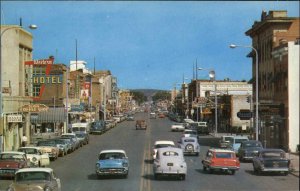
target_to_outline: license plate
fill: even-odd
[[[167,163],[167,166],[173,166],[173,163]]]

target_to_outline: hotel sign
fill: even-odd
[[[62,75],[34,75],[32,78],[32,83],[35,84],[61,84],[62,82]]]
[[[22,106],[19,110],[22,112],[31,112],[36,113],[44,111],[48,111],[49,107],[43,104],[29,104],[31,105],[26,105]]]
[[[8,115],[7,118],[7,122],[10,123],[18,123],[22,122],[22,115]]]

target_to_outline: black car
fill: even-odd
[[[101,134],[105,132],[106,130],[104,121],[95,121],[91,123],[90,130],[90,134]]]
[[[240,147],[238,151],[239,160],[242,161],[247,160],[251,160],[257,155],[259,151],[263,149],[263,147],[260,141],[252,140],[248,140],[250,141],[246,141],[242,142]]]
[[[263,173],[264,172],[269,172],[276,173],[274,172],[280,173],[284,173],[286,176],[289,172],[290,165],[290,161],[286,156],[286,152],[281,149],[262,149],[257,155],[257,156],[253,158],[253,165],[254,173],[259,174]]]

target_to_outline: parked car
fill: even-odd
[[[64,143],[68,145],[70,149],[69,152],[70,153],[76,150],[77,148],[76,147],[76,143],[74,139],[73,138],[65,137],[59,137],[58,139],[63,141]]]
[[[82,132],[89,133],[90,129],[90,123],[86,122],[82,122],[84,123],[73,123],[72,126],[72,131],[73,133]]]
[[[256,156],[259,151],[263,149],[263,147],[260,141],[252,140],[248,140],[250,141],[246,141],[242,142],[240,148],[239,147],[238,152],[239,160],[242,161],[247,160],[251,160]]]
[[[153,148],[152,155],[152,159],[154,160],[156,159],[157,149],[167,147],[175,147],[175,143],[172,141],[165,140],[161,140],[159,141],[155,141]]]
[[[76,149],[77,149],[82,146],[82,145],[76,136],[76,134],[74,133],[65,133],[61,135],[61,138],[72,138],[72,139],[75,143]]]
[[[96,163],[96,173],[98,177],[109,175],[118,175],[122,176],[126,178],[128,176],[129,170],[129,161],[125,151],[123,150],[104,150],[99,153],[98,160]]]
[[[184,154],[194,154],[198,156],[200,152],[200,146],[198,142],[198,139],[195,137],[181,137],[180,141],[178,141],[179,145],[178,147],[181,148]]]
[[[145,130],[147,129],[147,124],[145,120],[137,120],[136,123],[136,130],[140,129]]]
[[[95,121],[91,123],[90,128],[90,134],[101,134],[105,132],[106,130],[105,126],[105,122],[103,121]]]
[[[77,131],[76,136],[81,143],[81,145],[85,145],[89,143],[89,134],[82,132],[78,132]]]
[[[134,121],[134,116],[132,115],[128,115],[126,118],[127,121]]]
[[[185,127],[183,123],[175,123],[171,125],[171,131],[184,131],[185,129]]]
[[[1,178],[5,177],[6,178],[10,178],[14,177],[15,173],[18,169],[23,168],[29,167],[29,162],[25,153],[23,152],[9,151],[5,151],[7,152],[1,152],[0,155],[0,176]]]
[[[166,147],[162,148],[157,149],[157,155],[155,159],[153,164],[153,168],[154,178],[157,179],[161,176],[176,176],[180,178],[181,180],[185,180],[187,173],[187,166],[184,158],[182,149],[178,148],[170,147]]]
[[[285,174],[286,176],[289,172],[290,164],[290,160],[286,157],[286,153],[281,149],[263,149],[258,152],[258,153],[256,157],[254,157],[252,161],[253,165],[254,173],[259,174],[263,173],[264,172],[281,172]]]
[[[234,151],[235,151],[236,155],[238,153],[238,149],[240,148],[242,142],[247,141],[250,139],[246,136],[242,136],[238,135],[239,136],[234,136],[233,138],[233,142],[232,146]]]
[[[227,149],[215,149],[213,148],[208,150],[206,156],[205,155],[205,159],[202,160],[203,170],[212,173],[215,171],[222,171],[231,172],[232,175],[234,175],[236,171],[240,169],[240,163],[234,151]]]
[[[60,179],[56,177],[53,171],[53,169],[49,168],[24,168],[22,169],[21,169],[16,172],[14,180],[10,186],[9,185],[8,191],[27,191],[32,190],[36,191],[40,190],[47,191],[61,191],[61,183]]]
[[[54,139],[52,140],[54,140],[56,145],[59,149],[59,155],[62,156],[63,156],[71,152],[72,147],[70,143],[66,142],[64,139],[56,138]]]
[[[219,141],[219,147],[222,148],[232,148],[233,146],[233,142],[234,136],[232,135],[224,135],[224,137],[223,135]]]
[[[21,147],[17,150],[20,152],[22,152],[26,154],[27,160],[31,161],[30,162],[30,167],[38,167],[42,166],[44,167],[49,165],[50,163],[50,161],[48,153],[43,153],[42,149],[38,147]]]
[[[46,140],[39,140],[37,144],[37,146],[41,148],[44,153],[48,153],[50,160],[56,160],[58,158],[59,154],[59,149],[56,145],[55,141],[50,139]]]
[[[106,130],[108,130],[115,127],[117,123],[114,119],[110,119],[112,120],[106,120],[105,122],[105,126]]]

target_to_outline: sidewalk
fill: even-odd
[[[287,153],[287,159],[288,157],[291,161],[290,167],[291,169],[290,173],[295,176],[299,177],[299,154]]]

